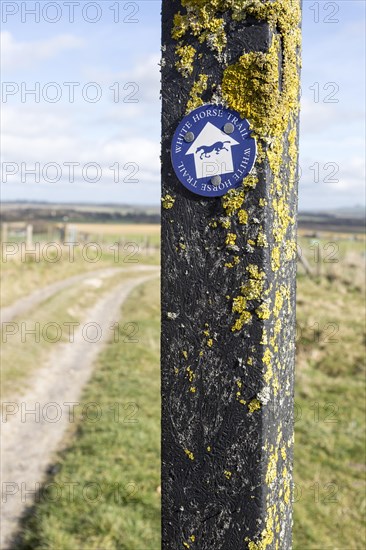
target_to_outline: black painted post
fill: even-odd
[[[291,549],[292,501],[294,340],[295,328],[296,216],[296,197],[301,21],[300,0],[163,0],[162,113],[162,536],[163,550],[194,549],[202,550],[271,549]],[[221,197],[207,198],[192,193],[181,184],[173,170],[170,153],[173,134],[184,116],[202,104],[217,104],[234,110],[250,122],[257,145],[257,159],[253,170],[238,186]]]

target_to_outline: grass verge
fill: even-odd
[[[295,435],[294,550],[363,550],[366,546],[366,536],[364,523],[366,508],[365,485],[365,356],[364,352],[365,336],[365,323],[361,305],[364,301],[364,288],[360,283],[361,279],[353,262],[341,262],[331,278],[325,276],[315,280],[300,275],[298,282],[298,305],[297,310],[298,330],[295,399]]]

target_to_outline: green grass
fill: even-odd
[[[20,257],[15,260],[9,259],[5,262],[3,258],[1,265],[1,306],[4,307],[9,305],[21,298],[42,287],[83,272],[92,271],[114,266],[119,266],[120,264],[114,263],[112,254],[106,254],[96,263],[85,261],[81,253],[75,252],[75,262],[70,262],[67,251],[65,251],[60,260],[55,262],[46,261],[41,257],[37,258],[31,256],[25,257],[26,261],[21,261]]]
[[[365,331],[362,303],[365,291],[361,252],[357,243],[348,242],[340,246],[342,253],[337,264],[322,264],[322,277],[311,279],[299,271],[297,313],[299,329],[297,345],[296,392],[294,543],[294,550],[363,550],[366,546],[364,522],[366,504],[365,493],[365,429],[364,355]],[[159,323],[158,283],[149,283],[135,291],[124,307],[125,319],[140,322],[139,344],[110,344],[100,358],[97,371],[84,394],[84,402],[95,401],[103,405],[103,419],[94,424],[80,419],[76,434],[69,433],[69,446],[58,461],[59,472],[51,479],[58,484],[73,480],[83,488],[89,481],[97,481],[104,487],[102,498],[95,504],[82,500],[80,493],[75,503],[64,497],[53,503],[49,502],[47,490],[43,501],[35,507],[36,514],[25,523],[24,543],[18,549],[97,550],[157,550],[160,546],[159,457],[160,404],[159,399]],[[123,404],[135,401],[139,406],[137,425],[114,424],[109,406],[118,401]],[[111,487],[116,482],[132,489],[135,482],[138,489],[133,497],[124,496],[117,504]]]
[[[86,250],[82,247],[75,248],[74,255],[66,248],[59,252],[59,258],[56,262],[56,249],[52,258],[52,249],[49,250],[49,261],[40,254],[36,256],[29,255],[22,258],[20,254],[13,260],[10,256],[1,258],[0,284],[0,293],[1,307],[7,306],[36,290],[42,287],[64,279],[80,273],[94,271],[110,267],[130,268],[139,264],[158,265],[160,252],[156,251],[148,255],[137,249],[134,255],[134,248],[121,249],[119,255],[115,248],[108,250],[109,246],[113,246],[113,240],[108,245],[104,245],[102,256],[96,262],[92,261],[96,256],[96,250],[92,248]],[[136,262],[131,260],[139,260]]]
[[[126,236],[119,233],[111,234],[106,234],[95,232],[97,233],[91,233],[89,237],[91,241],[95,240],[97,242],[109,242],[114,243],[122,240],[123,243],[135,243],[140,246],[144,246],[147,242],[150,247],[154,246],[158,247],[160,244],[160,233],[152,233],[145,236],[140,233],[130,233]]]
[[[54,486],[43,491],[35,515],[26,521],[23,542],[17,545],[17,549],[88,550],[157,550],[160,545],[160,445],[159,332],[160,328],[159,283],[155,280],[135,290],[123,308],[124,325],[127,321],[139,322],[139,343],[123,343],[123,333],[119,344],[110,343],[99,358],[96,373],[84,392],[82,403],[96,402],[103,414],[98,422],[79,419],[76,435],[69,434],[70,446],[60,455],[56,467],[60,469],[52,479],[61,494],[58,499]],[[74,498],[70,498],[66,483],[75,483]],[[119,404],[120,416],[116,416],[116,403]],[[94,495],[99,496],[95,502],[90,502]]]
[[[312,280],[301,275],[298,279],[298,298],[297,317],[299,326],[297,348],[296,383],[295,477],[294,550],[363,550],[366,546],[365,527],[364,522],[366,509],[365,486],[365,370],[365,324],[362,304],[364,299],[361,264],[357,264],[357,250],[347,249],[335,271],[323,264],[324,276]]]
[[[133,267],[106,278],[96,278],[100,286],[96,287],[92,284],[88,284],[87,272],[83,281],[59,292],[38,305],[26,314],[24,318],[12,320],[9,330],[17,330],[15,334],[6,334],[6,330],[1,330],[2,345],[0,352],[0,399],[14,397],[26,388],[30,379],[40,365],[50,356],[57,353],[57,346],[61,343],[69,340],[69,328],[64,323],[76,322],[80,324],[90,320],[85,318],[85,312],[114,287],[126,279],[130,279],[134,276]],[[27,333],[38,327],[36,334]],[[52,325],[47,328],[50,323],[56,323]]]

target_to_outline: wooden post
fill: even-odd
[[[26,227],[26,248],[28,249],[32,247],[33,241],[33,225],[31,224],[27,224]]]
[[[320,279],[322,276],[322,270],[323,266],[322,265],[323,260],[322,247],[322,243],[320,239],[317,244],[318,244],[318,253],[316,257],[316,261],[317,265],[316,264],[317,273],[317,277]]]
[[[1,240],[3,243],[7,243],[8,239],[8,224],[7,222],[3,222],[1,228]]]
[[[293,430],[293,397],[295,334],[296,219],[301,8],[299,0],[214,0],[163,0],[162,113],[162,512],[162,546],[164,550],[193,549],[201,550],[272,549],[291,549]],[[193,193],[182,185],[173,170],[170,154],[173,133],[186,114],[204,104],[215,104],[234,110],[250,122],[257,145],[257,159],[251,174],[221,197],[207,198]]]
[[[68,241],[68,242],[75,243],[77,242],[77,230],[76,226],[70,224],[67,226],[67,230],[66,237]]]
[[[303,267],[305,272],[309,277],[313,277],[313,271],[307,259],[304,251],[299,247],[298,246],[297,253],[297,258]]]
[[[53,226],[49,223],[47,223],[47,238],[46,236],[47,243],[51,242],[53,231],[52,232]]]

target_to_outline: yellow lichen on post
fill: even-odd
[[[252,315],[251,311],[254,309],[254,305],[248,310],[248,301],[260,300],[264,298],[264,293],[263,295],[265,280],[265,273],[259,270],[258,266],[254,264],[249,264],[246,269],[249,274],[249,279],[241,288],[241,294],[233,299],[232,311],[235,313],[239,313],[239,317],[235,322],[231,329],[233,332],[239,330],[252,319]],[[257,308],[256,312],[259,317],[262,311],[264,316],[265,307],[262,303],[260,307],[261,309]]]
[[[226,246],[230,248],[232,248],[237,245],[236,244],[237,235],[233,233],[228,233],[225,240]]]
[[[200,74],[198,80],[194,84],[190,92],[190,99],[188,102],[186,112],[188,113],[193,110],[204,104],[204,103],[201,97],[202,95],[207,89],[208,76],[204,74]]]
[[[248,409],[250,413],[254,413],[255,411],[260,410],[261,406],[261,405],[260,401],[256,398],[255,397],[248,405]]]
[[[176,53],[179,58],[176,64],[176,69],[180,72],[185,76],[191,75],[193,71],[193,63],[196,52],[195,48],[189,45],[185,46],[181,45],[176,48]]]
[[[184,451],[188,458],[193,461],[194,460],[194,456],[193,452],[188,449],[184,449],[186,450]]]
[[[224,29],[224,20],[218,15],[223,1],[213,0],[209,2],[205,0],[182,0],[182,6],[187,9],[187,14],[183,15],[180,12],[174,16],[174,27],[172,33],[173,38],[177,39],[182,38],[187,32],[198,38],[199,42],[207,41],[211,48],[221,53],[226,44],[226,35]]]
[[[245,197],[243,189],[230,189],[227,194],[223,196],[222,201],[222,205],[227,215],[230,216],[234,215],[241,207],[244,201]]]
[[[248,223],[248,213],[246,210],[240,209],[238,212],[238,219],[240,224],[244,225]]]
[[[162,206],[165,209],[170,209],[174,206],[175,200],[175,198],[168,194],[161,198]]]

